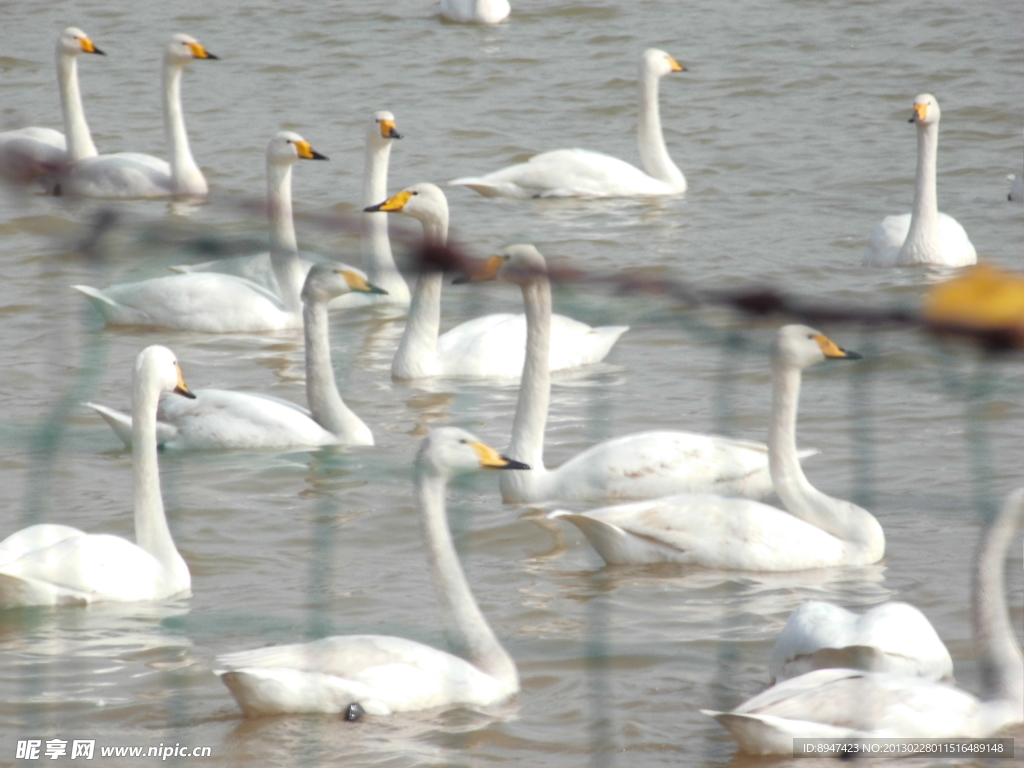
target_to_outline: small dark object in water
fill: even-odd
[[[345,720],[352,722],[358,720],[365,714],[365,711],[359,703],[354,702],[349,705],[345,711]]]

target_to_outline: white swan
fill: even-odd
[[[60,179],[60,193],[101,198],[150,198],[171,196],[200,196],[208,194],[208,185],[191,152],[182,112],[180,91],[181,79],[185,65],[194,59],[216,59],[193,37],[183,34],[175,34],[165,49],[162,68],[163,114],[165,138],[170,162],[146,154],[131,152],[95,155],[75,161]]]
[[[526,342],[526,318],[522,315],[492,314],[462,323],[439,337],[441,291],[443,276],[441,271],[424,269],[418,279],[406,327],[392,365],[392,376],[399,379],[412,379],[434,376],[465,377],[519,377],[523,370]],[[554,371],[600,362],[628,326],[593,327],[557,314],[553,319],[552,341],[549,364]],[[445,194],[434,184],[420,183],[400,192],[384,202],[366,209],[372,211],[401,212],[421,221],[427,244],[444,245],[447,241],[449,212]]]
[[[526,465],[503,457],[464,430],[449,427],[434,429],[422,443],[414,464],[414,499],[421,518],[421,530],[443,618],[465,659],[404,638],[375,635],[335,636],[304,644],[276,646],[221,655],[214,673],[221,677],[247,716],[305,713],[345,713],[350,717],[361,708],[372,715],[454,705],[483,706],[503,701],[519,690],[518,672],[512,659],[498,641],[476,603],[459,562],[445,515],[445,489],[452,476],[481,468],[520,469]]]
[[[508,0],[441,0],[440,7],[440,14],[451,21],[467,23],[496,24],[506,19],[510,14],[511,9]]]
[[[113,535],[85,533],[69,526],[44,524],[27,527],[0,542],[0,607],[89,603],[103,601],[143,601],[190,595],[190,575],[186,563],[176,549],[167,524],[160,489],[156,437],[156,409],[160,392],[174,392],[191,398],[173,353],[163,346],[150,346],[140,352],[135,361],[132,392],[134,519],[137,545]]]
[[[937,151],[940,110],[935,96],[925,93],[915,97],[914,110],[910,122],[917,123],[917,144],[918,152],[913,211],[909,214],[888,216],[872,231],[864,260],[865,266],[884,266],[926,264],[958,267],[975,264],[977,260],[976,252],[963,227],[953,218],[938,211],[936,176]]]
[[[806,601],[791,614],[773,649],[769,665],[771,684],[818,669],[840,667],[901,674],[933,680],[952,679],[953,663],[948,650],[929,621],[919,609],[904,602],[886,602],[860,616],[828,602]]]
[[[365,213],[363,217],[362,248],[363,267],[370,282],[384,290],[384,294],[345,293],[335,298],[329,305],[331,309],[372,303],[386,303],[407,306],[410,301],[409,288],[395,264],[388,235],[387,215],[379,213]],[[394,115],[387,111],[377,111],[369,123],[366,132],[366,154],[363,193],[363,206],[369,206],[386,197],[389,159],[393,141],[402,137],[397,130]],[[280,290],[271,263],[269,251],[264,253],[210,261],[194,265],[179,265],[169,268],[176,272],[216,272],[244,277],[276,293]],[[314,262],[306,259],[300,259],[301,268],[307,273]],[[271,220],[271,226],[284,223],[279,220]]]
[[[302,327],[300,291],[306,275],[299,261],[292,215],[291,188],[292,166],[300,159],[325,160],[297,133],[283,130],[271,140],[266,150],[268,195],[268,213],[271,223],[271,260],[280,293],[273,292],[248,280],[231,275],[212,273],[177,274],[130,283],[117,284],[101,290],[82,285],[72,286],[87,296],[100,311],[108,324],[158,326],[176,329],[219,333],[281,330]]]
[[[367,283],[362,273],[339,264],[316,264],[310,271],[303,288],[307,402],[310,410],[273,396],[214,389],[194,390],[195,398],[187,401],[168,396],[162,397],[158,411],[158,443],[170,449],[269,448],[334,445],[374,445],[373,435],[365,423],[345,405],[337,389],[331,363],[327,306],[331,298],[352,291],[373,292],[379,290]],[[104,418],[126,445],[131,445],[132,421],[130,415],[93,403],[85,403]]]
[[[481,177],[465,177],[452,180],[449,184],[467,186],[487,197],[533,198],[538,197],[599,197],[676,195],[685,192],[687,184],[683,174],[670,158],[663,137],[659,113],[658,86],[660,78],[670,72],[686,70],[664,51],[651,48],[642,53],[640,67],[640,107],[638,127],[638,144],[644,172],[626,162],[602,153],[578,149],[562,149],[535,155],[526,162],[505,168]]]
[[[9,183],[25,184],[43,176],[56,177],[66,165],[97,154],[85,117],[77,76],[77,57],[83,53],[105,55],[80,28],[68,27],[59,36],[56,45],[57,76],[64,123],[65,134],[50,128],[30,127],[0,133],[0,179]]]
[[[1015,174],[1009,174],[1007,178],[1011,184],[1010,189],[1007,194],[1008,201],[1015,201],[1019,202],[1024,200],[1024,172],[1019,176]]]
[[[982,678],[981,699],[950,685],[904,675],[843,669],[821,669],[784,681],[743,703],[731,712],[705,711],[729,730],[743,752],[755,754],[792,754],[794,737],[820,737],[846,739],[877,738],[984,738],[1007,726],[1024,722],[1024,661],[1007,612],[1003,572],[1004,559],[1024,513],[1024,489],[1014,490],[984,533],[976,562],[972,604],[975,645]]]

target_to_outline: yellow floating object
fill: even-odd
[[[1024,346],[1024,273],[1008,270],[988,264],[978,264],[964,270],[961,276],[936,286],[925,296],[923,315],[927,320],[944,325],[964,326],[981,330],[1006,330],[1018,345]]]

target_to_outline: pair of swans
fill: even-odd
[[[368,283],[362,273],[344,265],[327,263],[312,265],[302,291],[305,344],[307,409],[273,396],[213,389],[194,390],[195,398],[187,401],[167,396],[161,398],[157,416],[157,437],[160,445],[170,449],[279,448],[333,445],[374,445],[373,435],[365,423],[345,405],[337,388],[332,368],[327,306],[334,297],[352,292],[374,293],[380,290]],[[127,446],[132,444],[132,417],[101,405],[86,403],[102,416]]]
[[[872,231],[864,260],[866,266],[900,266],[921,264],[958,267],[972,265],[977,261],[976,251],[963,227],[952,217],[938,211],[936,173],[939,122],[941,114],[937,100],[932,94],[924,93],[916,97],[911,122],[917,124],[917,166],[913,209],[912,213],[888,216]]]
[[[527,162],[514,165],[480,177],[463,177],[452,180],[449,184],[467,186],[488,197],[534,198],[539,197],[581,197],[660,196],[682,194],[687,188],[685,177],[669,156],[662,132],[659,110],[658,87],[660,78],[671,72],[686,71],[677,61],[664,51],[651,48],[642,53],[639,76],[640,102],[638,126],[638,148],[645,171],[607,154],[579,149],[561,149],[533,156]]]
[[[424,269],[417,280],[406,326],[392,364],[392,377],[399,379],[414,379],[437,376],[458,377],[502,377],[517,378],[522,374],[526,344],[526,320],[523,315],[493,314],[467,321],[439,336],[441,297],[443,274],[440,270]],[[557,314],[553,319],[553,341],[547,361],[552,369],[561,370],[600,362],[628,326],[593,327]],[[402,213],[421,221],[427,247],[447,245],[449,214],[447,199],[439,187],[430,183],[421,183],[405,189],[387,200],[364,210]]]
[[[817,737],[844,739],[879,738],[985,738],[1008,726],[1024,722],[1024,660],[1007,611],[1003,570],[1006,556],[1024,514],[1024,488],[1012,492],[984,531],[975,563],[972,608],[974,638],[982,680],[981,698],[950,685],[907,675],[846,669],[819,669],[779,683],[728,712],[704,711],[728,729],[742,751],[754,754],[792,754],[794,737]]]
[[[466,23],[495,24],[505,20],[510,14],[511,9],[508,0],[441,0],[440,7],[440,12],[443,17],[451,21]]]
[[[462,429],[438,427],[422,442],[414,463],[414,500],[420,516],[422,537],[443,617],[465,659],[404,638],[375,635],[334,636],[303,644],[276,646],[218,656],[216,671],[247,716],[305,713],[345,713],[349,720],[361,713],[384,714],[453,705],[485,706],[506,700],[520,689],[515,663],[499,642],[476,603],[454,547],[445,512],[445,490],[454,475],[484,468],[525,469],[526,465],[504,457]]]
[[[162,500],[157,458],[156,413],[160,393],[174,393],[192,398],[173,352],[162,346],[149,346],[137,355],[132,382],[132,426],[135,545],[117,536],[86,533],[65,525],[43,524],[28,527],[0,542],[0,607],[81,604],[103,601],[149,601],[190,595],[191,582],[188,567],[175,546],[168,527]]]

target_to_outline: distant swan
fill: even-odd
[[[335,296],[353,291],[372,292],[379,290],[367,283],[362,273],[339,264],[317,264],[309,271],[303,291],[307,402],[310,410],[272,396],[215,389],[195,389],[195,399],[184,401],[168,396],[162,397],[158,411],[158,442],[168,449],[276,448],[333,445],[374,445],[373,435],[365,423],[345,405],[337,389],[331,363],[327,303]],[[127,445],[131,445],[131,416],[100,405],[86,403],[102,416]]]
[[[130,283],[117,284],[101,290],[82,285],[72,286],[87,296],[100,311],[108,324],[153,326],[215,333],[272,331],[302,327],[300,290],[305,278],[305,272],[300,265],[292,216],[291,185],[292,166],[300,159],[327,159],[318,153],[297,133],[283,130],[271,140],[266,150],[268,195],[268,211],[271,221],[271,259],[280,294],[237,276],[214,273],[177,274]]]
[[[934,96],[926,93],[915,97],[914,110],[910,122],[917,123],[918,151],[913,210],[910,214],[888,216],[873,230],[864,260],[865,266],[888,266],[921,264],[959,267],[975,264],[977,260],[976,252],[963,227],[953,218],[938,211],[936,173],[938,136],[940,116],[939,106]]]
[[[150,198],[171,196],[202,196],[208,193],[207,182],[191,153],[181,105],[180,89],[182,72],[186,64],[194,59],[216,59],[193,37],[183,34],[175,34],[165,50],[162,69],[163,113],[165,138],[170,162],[146,154],[131,152],[97,155],[74,162],[59,183],[62,194],[102,198]]]
[[[449,184],[467,186],[487,197],[533,198],[538,197],[598,197],[675,195],[685,192],[687,184],[683,174],[670,158],[664,140],[659,113],[658,92],[659,79],[670,72],[686,70],[664,51],[651,48],[642,53],[640,68],[640,107],[638,127],[638,145],[645,172],[626,162],[602,153],[578,149],[562,149],[535,155],[526,162],[505,168],[481,177],[465,177],[452,180]]]
[[[444,621],[465,658],[404,638],[376,635],[334,636],[303,644],[276,646],[221,655],[215,672],[227,686],[247,717],[305,713],[351,713],[361,710],[377,715],[455,705],[484,706],[506,700],[520,689],[515,663],[498,641],[474,599],[453,544],[445,513],[445,489],[452,476],[481,468],[522,469],[525,465],[502,456],[463,429],[435,428],[422,443],[414,463],[414,496],[429,564]]]
[[[77,604],[107,601],[148,601],[190,595],[190,575],[186,563],[176,549],[167,524],[160,489],[156,439],[156,410],[160,392],[174,392],[191,398],[173,353],[163,346],[149,346],[137,355],[133,376],[132,406],[133,428],[134,521],[137,544],[108,534],[88,534],[65,525],[41,524],[28,527],[0,542],[0,607]]]
[[[56,45],[57,74],[64,124],[64,134],[50,128],[30,127],[0,133],[0,179],[12,183],[28,183],[42,176],[55,177],[68,164],[97,154],[85,117],[77,76],[77,56],[84,53],[105,55],[80,28],[68,27],[58,38]]]
[[[451,21],[469,23],[496,24],[506,19],[510,13],[510,5],[508,0],[441,0],[440,7],[440,14]]]
[[[740,750],[753,754],[793,754],[793,737],[819,737],[845,739],[880,738],[985,738],[1007,726],[1024,723],[1024,662],[1008,613],[1003,572],[1005,558],[1024,513],[1024,488],[1012,492],[983,535],[976,561],[972,600],[974,644],[982,679],[981,699],[950,685],[898,674],[840,669],[820,669],[785,681],[753,697],[730,712],[703,711],[718,720],[738,742]]]
[[[465,377],[518,377],[522,374],[526,342],[526,321],[523,315],[492,314],[462,323],[439,337],[442,272],[424,270],[418,279],[405,330],[392,364],[392,376],[399,379],[412,379],[434,376]],[[592,327],[557,314],[554,320],[552,348],[548,364],[556,371],[601,362],[627,326]],[[408,188],[377,205],[369,207],[367,211],[401,212],[421,221],[426,242],[443,245],[447,242],[449,213],[446,197],[440,188],[430,183],[421,183]]]

